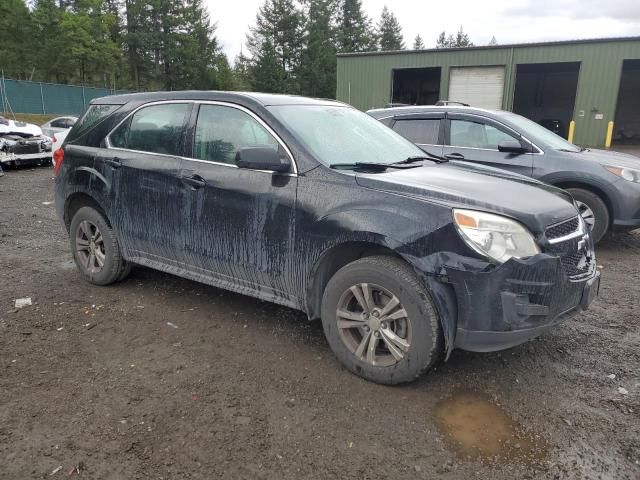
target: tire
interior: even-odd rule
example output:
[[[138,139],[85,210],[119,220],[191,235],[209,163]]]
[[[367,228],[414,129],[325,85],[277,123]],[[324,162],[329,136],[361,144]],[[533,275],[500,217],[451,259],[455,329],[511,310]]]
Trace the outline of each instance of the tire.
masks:
[[[427,371],[440,359],[443,348],[443,336],[436,308],[427,289],[420,283],[413,270],[401,260],[387,256],[372,256],[357,260],[340,269],[329,281],[325,289],[322,302],[321,315],[325,335],[334,354],[349,371],[373,382],[390,385],[412,381]],[[369,309],[362,308],[366,293],[369,292]],[[373,342],[374,347],[373,356],[368,351]],[[392,307],[396,299],[400,303]],[[385,315],[385,305],[389,308]]]
[[[98,285],[107,285],[124,279],[131,270],[131,265],[122,256],[118,241],[113,231],[102,214],[92,207],[81,207],[75,214],[70,224],[70,243],[74,260],[82,276],[91,283]]]
[[[591,191],[579,188],[569,188],[567,190],[574,198],[578,204],[581,213],[586,223],[590,226],[594,243],[598,243],[605,235],[609,229],[610,217],[608,209],[601,197]]]

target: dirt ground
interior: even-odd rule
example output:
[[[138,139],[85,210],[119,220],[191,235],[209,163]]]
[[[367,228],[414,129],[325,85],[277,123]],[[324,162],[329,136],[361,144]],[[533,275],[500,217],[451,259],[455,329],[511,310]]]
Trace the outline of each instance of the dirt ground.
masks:
[[[455,351],[450,360],[414,384],[384,388],[348,374],[332,356],[318,323],[308,323],[302,313],[139,267],[127,281],[111,287],[95,287],[81,280],[71,260],[66,235],[54,215],[51,168],[7,172],[0,182],[0,478],[189,479],[239,478],[312,479],[465,479],[476,478],[501,479],[639,479],[640,470],[640,233],[620,235],[604,241],[597,252],[603,275],[601,297],[589,311],[572,318],[539,339],[502,353],[476,354]],[[481,428],[465,432],[494,442],[497,448],[479,456],[463,448],[465,427],[477,424]],[[539,445],[534,463],[516,452],[532,443]],[[14,299],[31,296],[34,305],[16,310]],[[438,410],[451,416],[438,418]]]

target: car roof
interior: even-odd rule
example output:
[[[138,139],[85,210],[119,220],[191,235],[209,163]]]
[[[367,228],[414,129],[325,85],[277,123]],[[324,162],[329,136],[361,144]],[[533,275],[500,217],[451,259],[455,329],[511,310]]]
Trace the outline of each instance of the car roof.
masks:
[[[408,106],[384,108],[374,109],[367,111],[367,114],[377,119],[379,119],[401,115],[405,115],[425,113],[436,112],[449,112],[491,115],[498,116],[504,113],[509,113],[502,110],[491,110],[468,106],[454,105],[429,105],[419,106]]]
[[[125,104],[131,102],[147,103],[156,101],[171,100],[234,101],[247,101],[265,106],[282,105],[324,105],[347,106],[346,104],[333,100],[304,97],[303,96],[248,92],[206,91],[193,91],[174,91],[152,92],[136,93],[108,96],[92,99],[91,104]]]

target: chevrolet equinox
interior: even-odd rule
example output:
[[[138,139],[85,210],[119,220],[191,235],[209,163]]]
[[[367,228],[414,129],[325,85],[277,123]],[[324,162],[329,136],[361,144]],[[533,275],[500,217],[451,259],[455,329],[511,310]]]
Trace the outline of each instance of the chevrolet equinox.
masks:
[[[483,166],[468,167],[427,153],[374,119],[340,102],[268,94],[212,92],[164,92],[121,95],[95,99],[55,155],[55,208],[69,235],[71,250],[81,275],[94,284],[105,285],[125,279],[134,263],[304,311],[310,319],[321,319],[329,346],[347,369],[369,380],[390,385],[413,380],[455,349],[490,351],[508,348],[534,338],[568,315],[587,308],[598,292],[599,282],[591,235],[569,194],[526,177]]]

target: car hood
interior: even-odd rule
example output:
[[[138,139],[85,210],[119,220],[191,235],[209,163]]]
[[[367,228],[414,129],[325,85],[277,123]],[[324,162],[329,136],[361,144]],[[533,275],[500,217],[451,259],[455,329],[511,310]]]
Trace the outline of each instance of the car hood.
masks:
[[[535,233],[542,233],[547,226],[572,217],[578,214],[571,197],[566,192],[519,175],[511,175],[501,170],[471,168],[467,165],[446,163],[399,170],[388,170],[383,173],[356,173],[356,182],[363,187],[410,196],[452,207],[481,210],[504,215],[519,221]]]
[[[604,150],[593,149],[589,149],[581,152],[566,152],[580,160],[594,161],[603,165],[608,165],[631,168],[636,169],[640,169],[640,157],[623,153]]]
[[[23,136],[38,136],[42,135],[42,131],[40,127],[36,125],[12,120],[3,118],[0,118],[0,134],[13,134]]]

